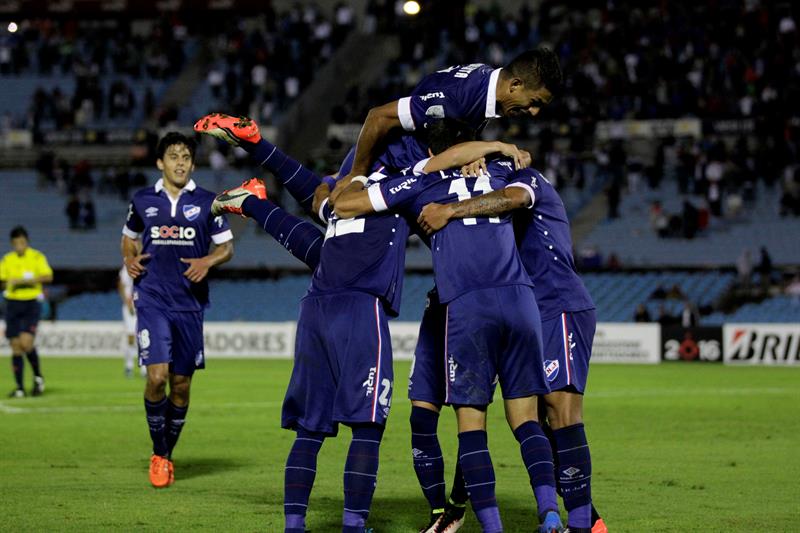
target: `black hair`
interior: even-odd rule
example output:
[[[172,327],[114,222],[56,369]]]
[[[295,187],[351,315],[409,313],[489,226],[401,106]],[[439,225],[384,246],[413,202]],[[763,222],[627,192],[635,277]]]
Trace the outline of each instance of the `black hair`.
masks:
[[[166,152],[169,147],[175,145],[185,145],[191,154],[192,161],[194,161],[197,146],[195,140],[180,133],[172,131],[174,132],[168,132],[159,142],[157,146],[156,153],[157,159],[163,159]]]
[[[465,123],[454,119],[445,118],[431,123],[428,126],[425,130],[425,135],[427,143],[434,155],[438,154],[455,145],[460,143],[475,140],[475,130]]]
[[[19,237],[23,237],[27,240],[29,240],[27,231],[24,227],[20,225],[13,228],[10,233],[10,239],[12,240]]]
[[[547,48],[537,48],[520,54],[504,67],[503,72],[512,77],[521,79],[527,88],[537,89],[544,87],[555,96],[562,90],[563,76],[557,54]]]

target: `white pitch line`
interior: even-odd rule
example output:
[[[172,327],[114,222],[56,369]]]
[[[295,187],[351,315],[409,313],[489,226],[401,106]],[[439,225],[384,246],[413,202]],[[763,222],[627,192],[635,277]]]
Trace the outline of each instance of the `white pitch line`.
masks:
[[[705,388],[701,385],[693,389],[640,390],[613,390],[592,392],[590,389],[586,395],[587,399],[598,398],[650,397],[700,396],[750,396],[765,395],[798,394],[798,389],[777,387],[767,388]]]
[[[31,407],[10,406],[3,402],[0,402],[0,413],[5,414],[27,414],[82,413],[138,412],[144,409],[140,405],[96,406],[53,406]],[[271,408],[280,406],[281,402],[272,401],[268,402],[215,403],[193,406],[193,411],[202,411],[214,409],[264,408]]]

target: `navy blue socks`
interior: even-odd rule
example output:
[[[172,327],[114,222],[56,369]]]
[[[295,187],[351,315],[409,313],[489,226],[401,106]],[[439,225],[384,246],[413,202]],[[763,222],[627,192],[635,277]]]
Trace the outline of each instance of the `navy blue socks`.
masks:
[[[317,463],[317,456],[325,438],[325,434],[308,431],[298,427],[295,441],[287,459],[285,470],[284,509],[285,521],[285,533],[305,533],[305,518],[310,495],[315,479]]]
[[[515,438],[518,440],[523,461],[528,472],[532,488],[537,501],[539,517],[543,516],[550,511],[558,511],[556,487],[554,472],[552,449],[548,440],[538,422],[528,421],[517,427],[514,431]]]
[[[29,362],[32,368],[33,372],[36,377],[41,377],[40,365],[38,353],[36,348],[34,348],[26,354]]]
[[[262,138],[258,143],[241,143],[243,148],[248,151],[255,162],[275,175],[291,194],[306,211],[311,211],[312,203],[315,189],[322,183],[322,178],[280,150],[270,142]]]
[[[583,423],[554,430],[553,432],[557,447],[558,461],[558,474],[564,505],[568,512],[568,526],[575,528],[591,528],[593,524],[590,480],[591,482],[591,459]]]
[[[11,359],[12,363],[12,368],[18,391],[24,389],[23,382],[24,365],[24,361],[23,356],[19,355],[13,355]]]
[[[169,457],[169,449],[166,442],[165,419],[168,401],[165,397],[155,403],[145,399],[144,402],[150,434],[153,444],[153,454],[165,457]]]
[[[183,427],[185,423],[185,418],[188,411],[188,404],[182,408],[176,405],[168,399],[165,417],[165,436],[168,453],[170,457],[178,440]]]
[[[467,492],[474,511],[482,527],[484,533],[502,532],[502,526],[495,496],[495,476],[488,448],[488,440],[486,431],[469,431],[459,433],[459,447],[458,454],[465,482]]]
[[[257,221],[262,228],[282,245],[294,256],[314,270],[319,263],[321,250],[324,240],[324,236],[320,229],[313,224],[289,213],[277,205],[268,200],[261,200],[254,196],[249,196],[242,204],[243,214]]]
[[[446,502],[444,471],[444,462],[441,449],[437,435],[439,413],[422,407],[412,406],[410,419],[413,466],[421,488],[433,511],[443,510]]]
[[[368,517],[373,495],[376,485],[379,462],[379,448],[384,430],[383,426],[375,424],[365,424],[352,427],[352,438],[344,470],[344,494],[343,533],[358,532],[363,533],[365,523]]]

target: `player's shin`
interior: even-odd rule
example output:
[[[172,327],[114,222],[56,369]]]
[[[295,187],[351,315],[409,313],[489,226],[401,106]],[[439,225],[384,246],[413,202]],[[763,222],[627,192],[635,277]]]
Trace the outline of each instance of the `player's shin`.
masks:
[[[439,412],[413,405],[410,418],[412,452],[414,469],[423,493],[428,501],[433,513],[440,513],[444,511],[445,497],[444,461],[437,434]]]
[[[33,370],[34,376],[38,377],[42,377],[40,366],[40,361],[37,349],[34,346],[26,355],[28,360]]]
[[[466,487],[472,507],[481,525],[484,532],[499,532],[503,530],[495,495],[495,476],[488,448],[488,440],[486,431],[477,430],[459,433],[459,446],[458,455],[464,477]]]
[[[15,381],[17,388],[16,390],[23,390],[24,359],[22,355],[12,355],[11,361],[12,363],[12,369],[14,376]]]
[[[538,513],[541,519],[549,512],[558,511],[557,498],[553,465],[553,453],[549,442],[538,422],[528,421],[517,427],[514,431],[515,437],[520,444],[520,449],[523,461],[528,472],[530,481],[538,506]]]
[[[296,438],[286,462],[285,473],[284,502],[285,533],[305,533],[305,518],[310,495],[315,479],[317,464],[317,456],[325,438],[324,434],[308,431],[302,428],[298,428]]]
[[[144,401],[150,435],[153,443],[153,454],[163,457],[167,457],[169,453],[166,441],[166,415],[168,399],[165,397],[158,401],[152,402],[146,399]]]
[[[165,434],[168,456],[171,457],[174,448],[178,440],[184,425],[189,406],[187,403],[185,406],[177,406],[169,399],[165,416]]]
[[[376,485],[379,462],[379,448],[385,427],[370,423],[352,427],[352,438],[344,470],[344,503],[342,533],[363,533]]]
[[[592,518],[591,485],[591,461],[589,448],[586,438],[583,424],[575,424],[554,431],[559,459],[558,475],[565,507],[569,513],[568,524],[571,528],[591,528],[593,523]]]
[[[306,264],[313,270],[317,267],[319,260],[324,237],[321,231],[312,223],[292,215],[269,200],[261,200],[251,195],[242,203],[242,211],[244,215],[257,221],[262,228],[298,259]]]
[[[278,179],[305,210],[310,211],[315,189],[322,183],[322,178],[280,150],[277,146],[262,138],[258,143],[242,143],[242,147],[249,152],[255,162],[275,175]]]

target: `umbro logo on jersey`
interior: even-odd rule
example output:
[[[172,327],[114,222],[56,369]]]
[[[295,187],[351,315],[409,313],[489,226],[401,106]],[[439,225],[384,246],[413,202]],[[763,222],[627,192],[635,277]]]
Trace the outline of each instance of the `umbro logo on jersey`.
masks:
[[[158,208],[156,207],[148,207],[145,211],[145,216],[149,218],[154,217],[158,215]]]
[[[192,221],[196,219],[200,215],[201,211],[201,207],[189,204],[183,206],[182,211],[184,216],[187,220]]]
[[[445,118],[445,113],[444,106],[440,105],[434,105],[429,107],[426,111],[426,116],[438,119],[442,119]]]
[[[396,194],[402,190],[408,190],[411,188],[411,184],[416,183],[417,179],[412,177],[402,182],[398,185],[389,189],[390,194]]]

